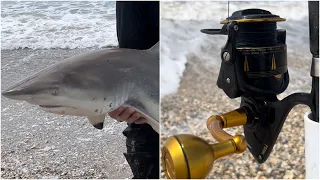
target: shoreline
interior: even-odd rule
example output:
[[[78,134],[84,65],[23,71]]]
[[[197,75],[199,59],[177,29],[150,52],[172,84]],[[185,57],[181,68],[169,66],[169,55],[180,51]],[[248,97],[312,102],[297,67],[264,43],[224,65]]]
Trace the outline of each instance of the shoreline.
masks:
[[[107,46],[103,46],[101,47],[97,46],[82,48],[36,48],[22,47],[11,49],[1,49],[1,51],[8,51],[25,50],[32,50],[36,51],[45,50],[73,50],[90,49],[95,49],[112,48],[117,48],[120,46],[105,45]]]

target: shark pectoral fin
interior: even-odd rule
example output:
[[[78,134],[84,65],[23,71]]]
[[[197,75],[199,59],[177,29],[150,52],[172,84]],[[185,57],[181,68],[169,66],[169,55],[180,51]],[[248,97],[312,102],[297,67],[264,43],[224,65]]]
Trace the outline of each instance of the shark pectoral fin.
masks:
[[[158,118],[158,117],[153,118],[153,117],[149,115],[150,113],[149,114],[145,108],[144,108],[142,104],[133,100],[129,100],[123,105],[121,106],[126,107],[130,107],[141,113],[142,115],[146,117],[147,121],[146,123],[150,125],[158,134],[159,132],[159,120],[155,119]]]
[[[103,130],[103,125],[105,117],[105,114],[101,114],[103,115],[95,116],[89,116],[87,117],[90,123],[96,128],[101,130],[102,128]]]

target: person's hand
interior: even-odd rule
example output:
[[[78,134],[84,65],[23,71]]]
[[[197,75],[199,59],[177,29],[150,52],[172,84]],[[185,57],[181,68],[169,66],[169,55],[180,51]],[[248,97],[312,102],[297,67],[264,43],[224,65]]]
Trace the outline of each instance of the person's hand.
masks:
[[[128,107],[120,107],[115,110],[108,113],[110,117],[117,120],[121,122],[124,121],[128,123],[142,124],[146,123],[147,119],[142,116],[142,114],[136,111],[132,108]]]

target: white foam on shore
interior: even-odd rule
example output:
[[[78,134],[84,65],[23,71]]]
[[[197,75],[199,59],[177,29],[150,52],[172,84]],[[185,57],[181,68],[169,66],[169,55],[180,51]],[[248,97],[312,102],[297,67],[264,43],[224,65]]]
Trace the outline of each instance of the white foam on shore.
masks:
[[[66,48],[70,49],[81,48],[95,47],[114,46],[118,45],[116,33],[115,2],[93,1],[89,2],[81,1],[56,2],[48,1],[35,1],[31,2],[21,1],[12,1],[8,2],[2,2],[1,11],[1,49],[15,49],[24,48],[39,49],[62,48]]]
[[[162,1],[161,4],[161,18],[165,19],[184,20],[199,20],[197,21],[206,20],[210,20],[217,21],[224,20],[228,15],[228,1],[200,1],[178,2],[166,2]],[[279,15],[287,19],[296,20],[305,20],[304,17],[308,15],[308,5],[307,1],[302,2],[296,1],[284,1],[280,2],[264,1],[229,1],[229,12],[230,16],[233,12],[243,9],[256,8],[264,9],[270,11],[271,13]]]
[[[161,33],[160,37],[161,45],[161,83],[161,97],[171,93],[175,93],[179,86],[180,80],[183,74],[188,57],[192,56],[197,58],[212,66],[220,66],[220,48],[224,46],[226,42],[226,36],[217,36],[207,35],[200,32],[201,29],[210,28],[214,28],[218,29],[222,27],[220,21],[226,18],[228,14],[227,9],[227,2],[161,2]],[[278,23],[278,28],[287,29],[287,38],[288,54],[296,50],[307,54],[306,61],[310,55],[309,48],[308,7],[308,2],[302,2],[232,2],[230,4],[230,14],[235,11],[250,8],[258,8],[267,10],[282,17],[287,19],[287,21]],[[288,66],[295,59],[288,59]],[[290,74],[291,77],[297,77],[295,74]],[[305,76],[306,79],[311,77]],[[305,77],[298,77],[302,79]]]

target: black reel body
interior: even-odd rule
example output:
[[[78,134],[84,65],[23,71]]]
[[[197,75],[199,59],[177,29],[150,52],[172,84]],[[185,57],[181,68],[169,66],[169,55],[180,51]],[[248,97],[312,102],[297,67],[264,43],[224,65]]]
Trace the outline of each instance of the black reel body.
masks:
[[[233,13],[232,16],[221,22],[223,25],[222,29],[203,29],[202,32],[207,34],[228,35],[227,42],[221,51],[221,57],[222,61],[217,82],[217,86],[225,92],[229,98],[234,98],[241,97],[241,107],[247,109],[248,122],[244,127],[244,131],[248,147],[251,153],[259,163],[263,163],[269,156],[280,132],[287,115],[293,106],[290,104],[292,97],[288,98],[282,102],[278,100],[276,96],[284,91],[287,87],[289,83],[289,75],[287,67],[287,58],[286,31],[282,29],[277,29],[276,22],[286,20],[272,14],[268,11],[257,9],[248,9]],[[288,108],[279,108],[279,105],[284,106]]]
[[[226,45],[222,48],[221,55],[222,62],[217,82],[217,87],[222,88],[229,98],[236,98],[242,96],[267,96],[280,94],[287,88],[289,81],[289,75],[287,69],[286,31],[281,29],[279,30],[276,29],[276,22],[285,20],[267,11],[259,9],[248,9],[233,13],[232,16],[221,22],[225,25],[221,29],[207,29],[201,30],[203,33],[212,34],[228,35],[228,39]]]
[[[224,26],[220,29],[203,29],[201,32],[214,35],[228,35],[228,39],[226,44],[221,51],[221,57],[222,61],[217,82],[218,87],[224,90],[229,98],[234,98],[241,97],[241,107],[247,110],[247,121],[244,127],[244,132],[248,148],[256,160],[260,163],[265,162],[269,156],[280,133],[283,125],[289,113],[294,106],[300,104],[308,105],[311,109],[313,118],[315,122],[319,122],[319,117],[318,113],[319,103],[318,95],[319,87],[318,73],[311,71],[312,80],[312,89],[311,93],[294,93],[279,101],[276,95],[280,94],[287,88],[289,81],[289,77],[287,65],[286,31],[281,29],[277,29],[276,23],[285,20],[264,10],[258,9],[247,9],[233,13],[232,16],[221,22]],[[312,25],[310,33],[310,37],[318,40],[319,34],[318,30],[319,14],[318,4],[313,5],[309,2],[310,27]],[[319,57],[318,50],[318,44],[312,41],[310,49],[313,55],[314,60]]]

